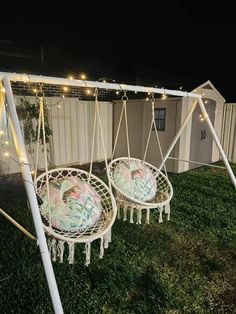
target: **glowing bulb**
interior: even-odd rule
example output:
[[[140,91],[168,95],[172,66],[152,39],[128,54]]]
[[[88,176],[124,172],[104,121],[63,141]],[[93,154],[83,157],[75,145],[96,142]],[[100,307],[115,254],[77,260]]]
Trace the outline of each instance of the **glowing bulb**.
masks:
[[[149,95],[152,93],[149,91],[148,94]]]
[[[167,97],[166,94],[162,94],[162,98],[164,101]]]
[[[33,90],[34,93],[37,93],[38,90],[35,88]]]
[[[0,130],[0,135],[3,135],[4,133],[4,131],[2,130]]]
[[[72,75],[71,74],[68,78],[70,79],[68,80],[73,80],[74,79]]]
[[[135,91],[135,95],[136,94],[139,92]]]
[[[204,103],[207,104],[208,102],[208,100],[204,100]]]
[[[61,107],[60,103],[58,106],[59,110]]]
[[[2,87],[1,90],[2,93],[5,93],[6,91],[4,87]]]
[[[119,95],[119,91],[116,91],[116,95]]]
[[[68,91],[68,87],[64,86],[63,89],[64,92],[67,92]]]
[[[33,171],[32,169],[31,174],[34,175],[35,173],[34,169]]]
[[[90,95],[91,94],[91,90],[89,89],[86,90],[87,95]]]
[[[144,100],[148,101],[149,99],[149,97],[145,97],[147,98]]]
[[[28,76],[24,74],[23,77],[23,82],[25,83],[29,82],[29,77]]]
[[[9,152],[4,152],[4,156],[7,157],[9,157],[10,153],[9,155]]]
[[[106,83],[106,80],[104,78],[103,83]]]
[[[62,95],[62,98],[65,98],[65,95]]]
[[[85,80],[86,78],[86,76],[83,72],[80,76],[82,80]]]
[[[10,143],[7,141],[5,141],[4,144],[7,145]]]
[[[202,118],[201,116],[200,121],[203,122],[204,120],[203,116]]]

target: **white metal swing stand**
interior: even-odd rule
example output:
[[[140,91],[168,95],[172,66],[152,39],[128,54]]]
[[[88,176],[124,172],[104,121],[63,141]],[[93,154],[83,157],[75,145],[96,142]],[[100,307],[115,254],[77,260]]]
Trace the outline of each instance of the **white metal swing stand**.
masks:
[[[181,91],[171,90],[159,88],[148,87],[111,83],[88,81],[49,77],[4,72],[0,72],[0,79],[2,82],[5,89],[7,103],[10,115],[10,126],[12,130],[14,140],[20,164],[22,174],[31,209],[39,246],[40,251],[43,264],[51,297],[55,313],[63,313],[63,310],[53,270],[49,254],[41,216],[32,178],[25,147],[21,132],[15,104],[11,87],[11,81],[24,82],[51,84],[100,89],[129,91],[138,92],[170,95],[195,98],[196,99],[193,103],[177,133],[165,154],[158,170],[162,169],[172,150],[179,138],[181,134],[191,117],[196,106],[199,105],[203,116],[207,124],[219,151],[233,184],[236,190],[236,179],[225,154],[208,115],[203,102],[201,95],[194,93],[188,93]]]

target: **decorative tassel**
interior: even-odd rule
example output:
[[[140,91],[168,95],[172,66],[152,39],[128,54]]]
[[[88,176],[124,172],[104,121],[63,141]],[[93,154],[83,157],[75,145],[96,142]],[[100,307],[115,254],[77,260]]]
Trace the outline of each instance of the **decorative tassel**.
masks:
[[[57,255],[59,258],[59,262],[62,263],[63,263],[64,249],[64,247],[65,241],[60,240],[58,241],[57,250]]]
[[[167,220],[170,220],[170,203],[168,202],[165,206],[165,212],[167,215]]]
[[[124,214],[123,221],[127,221],[127,207],[125,204],[123,211],[124,209]]]
[[[159,207],[159,223],[162,223],[163,222],[162,215],[163,210],[163,206]]]
[[[146,224],[150,224],[150,208],[147,208],[146,213]]]
[[[117,219],[120,219],[120,205],[121,204],[117,203]]]
[[[51,242],[51,257],[52,261],[56,261],[57,253],[57,243],[56,239],[52,239]]]
[[[109,230],[104,236],[104,247],[106,250],[109,246],[109,235],[108,234]]]
[[[142,224],[142,209],[141,208],[137,208],[137,224]]]
[[[104,255],[104,240],[102,236],[100,239],[100,253],[99,258],[102,259]]]
[[[74,264],[74,242],[68,242],[69,249],[69,253],[68,258],[69,264]]]
[[[134,212],[134,208],[133,205],[130,209],[130,223],[134,223],[133,216]]]
[[[90,263],[91,255],[91,242],[87,242],[86,244],[85,242],[85,247],[86,259],[85,264],[87,267]]]
[[[108,239],[108,243],[112,242],[111,241],[112,229],[113,228],[110,228],[107,233]]]

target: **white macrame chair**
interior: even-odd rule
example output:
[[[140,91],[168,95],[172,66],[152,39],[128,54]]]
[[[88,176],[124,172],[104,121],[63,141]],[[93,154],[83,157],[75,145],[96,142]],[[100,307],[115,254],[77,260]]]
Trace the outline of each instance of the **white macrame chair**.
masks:
[[[143,160],[138,160],[140,159],[130,157],[130,152],[129,135],[127,113],[127,102],[128,98],[125,93],[122,97],[122,107],[115,140],[111,161],[108,166],[108,170],[111,183],[116,192],[117,210],[117,219],[121,218],[121,209],[123,209],[123,221],[129,220],[130,223],[134,223],[134,216],[136,213],[136,224],[142,224],[142,215],[145,210],[147,225],[150,221],[150,209],[159,209],[159,223],[163,222],[163,210],[167,215],[167,220],[170,220],[170,201],[173,195],[173,188],[168,178],[165,166],[164,167],[165,174],[158,168],[145,161],[153,128],[154,128],[162,160],[163,160],[163,155],[155,121],[154,105],[155,103],[154,98],[151,99],[152,111],[152,117]],[[126,193],[117,186],[114,176],[116,168],[121,162],[125,162],[128,164],[133,161],[142,162],[143,165],[152,172],[156,180],[156,184],[157,188],[155,197],[150,201],[143,202],[132,196]],[[113,159],[115,152],[123,116],[124,114],[125,121],[126,139],[127,145],[128,157],[122,157]]]
[[[103,258],[105,248],[108,248],[109,242],[111,242],[111,229],[116,217],[117,211],[117,206],[111,188],[111,184],[108,176],[109,187],[101,180],[96,176],[92,174],[93,159],[94,151],[96,125],[98,120],[99,127],[101,135],[104,156],[107,172],[108,168],[105,146],[105,144],[101,122],[97,90],[95,96],[95,109],[93,129],[92,148],[90,167],[90,171],[88,172],[80,169],[72,168],[63,168],[48,170],[47,153],[44,119],[44,97],[39,97],[39,104],[40,108],[39,112],[38,133],[36,159],[34,180],[36,193],[39,197],[46,192],[49,205],[49,216],[47,220],[42,214],[43,223],[45,232],[49,235],[48,241],[49,251],[53,261],[60,260],[58,261],[63,262],[64,251],[66,242],[68,244],[69,250],[68,260],[70,265],[74,263],[74,252],[76,243],[84,243],[86,256],[85,265],[89,265],[91,253],[91,244],[95,239],[100,239],[100,253],[99,257]],[[71,232],[60,230],[52,226],[50,208],[50,194],[49,183],[53,180],[58,180],[69,177],[76,178],[89,184],[97,192],[100,197],[102,206],[102,212],[95,224],[84,230],[83,231]],[[45,167],[45,172],[37,177],[38,158],[40,137],[40,131],[42,127]]]

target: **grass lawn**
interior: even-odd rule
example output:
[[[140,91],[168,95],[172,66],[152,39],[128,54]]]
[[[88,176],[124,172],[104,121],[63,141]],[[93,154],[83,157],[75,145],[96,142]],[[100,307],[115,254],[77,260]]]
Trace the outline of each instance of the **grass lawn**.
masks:
[[[65,313],[183,313],[236,313],[236,193],[225,170],[202,168],[178,175],[172,173],[170,177],[174,190],[174,195],[171,205],[171,221],[167,222],[164,215],[164,222],[159,225],[157,212],[152,214],[150,225],[138,225],[118,220],[114,224],[111,244],[105,253],[104,259],[99,260],[99,242],[92,243],[92,259],[89,267],[84,266],[84,254],[82,245],[76,247],[76,258],[77,264],[73,265],[54,263],[54,268]],[[24,236],[4,218],[0,216],[0,313],[53,313],[43,269],[38,250],[34,242]],[[0,186],[0,206],[28,229],[34,232],[29,211],[27,209],[24,189],[18,185]],[[233,167],[236,174],[236,166]]]

